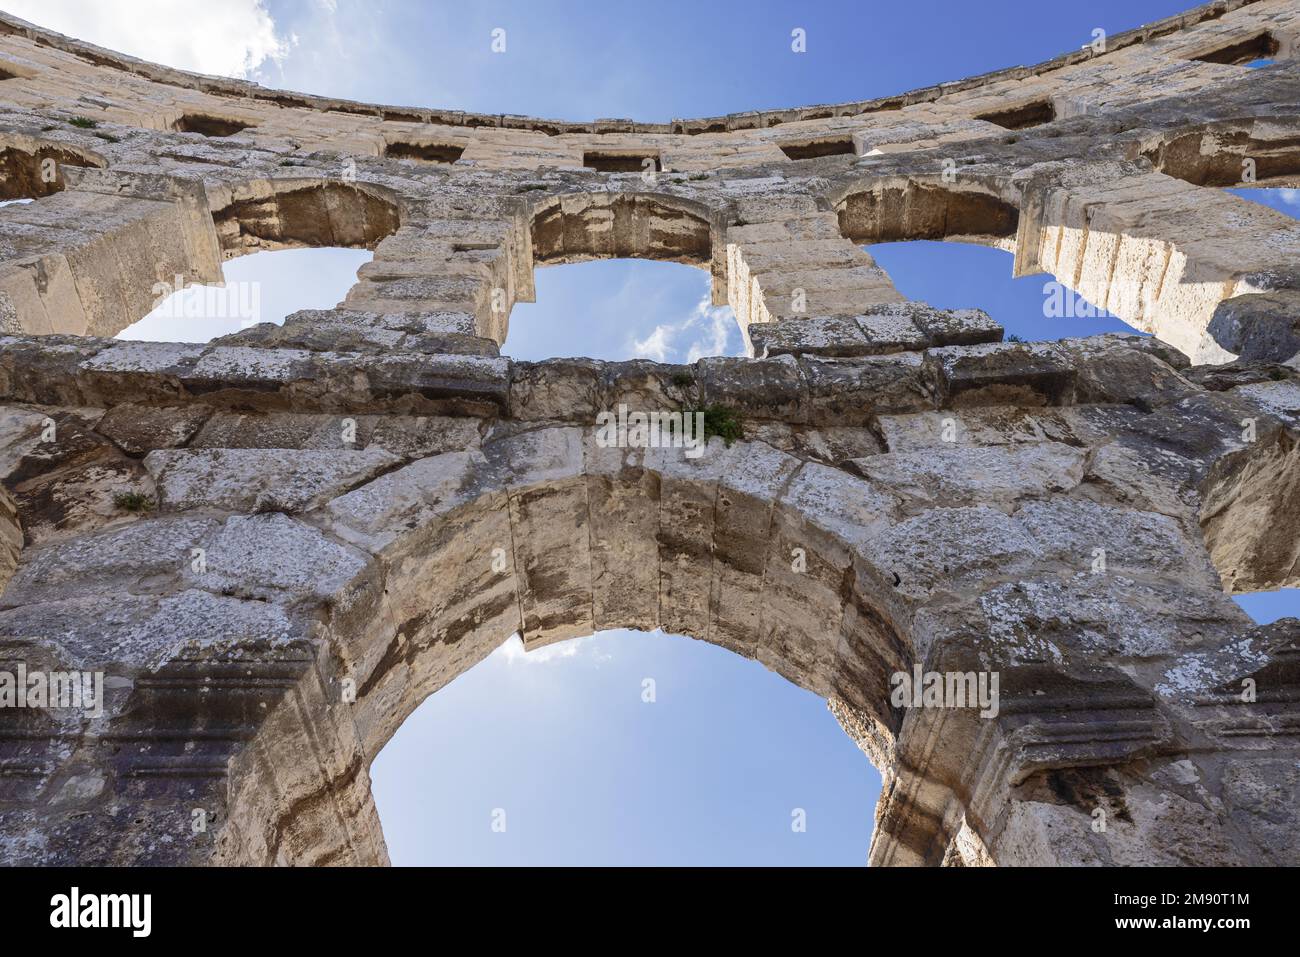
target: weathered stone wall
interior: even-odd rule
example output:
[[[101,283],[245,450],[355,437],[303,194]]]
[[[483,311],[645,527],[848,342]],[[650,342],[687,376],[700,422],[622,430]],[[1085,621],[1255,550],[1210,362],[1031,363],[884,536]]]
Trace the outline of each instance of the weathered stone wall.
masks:
[[[1258,183],[1300,185],[1300,115],[1294,2],[1217,3],[1056,60],[882,101],[650,125],[619,121],[580,124],[369,106],[270,91],[139,63],[0,16],[0,188],[37,201],[0,209],[0,668],[103,671],[104,711],[0,708],[0,861],[32,863],[382,863],[388,858],[369,789],[369,763],[418,703],[518,631],[529,647],[606,628],[661,628],[729,647],[821,695],[885,777],[870,859],[877,864],[1300,863],[1297,620],[1256,628],[1227,593],[1300,585],[1300,317],[1296,221],[1218,190],[1252,159]],[[681,365],[572,359],[520,363],[499,355],[513,302],[532,299],[534,266],[602,257],[663,258],[709,270],[715,303],[733,305],[751,356]],[[860,243],[918,238],[981,242],[1013,251],[1019,273],[1045,271],[1158,338],[1122,336],[1017,344],[979,310],[942,311],[903,298]],[[148,311],[155,282],[218,280],[221,260],[257,250],[323,244],[374,249],[343,303],[198,345],[108,339]],[[719,431],[704,453],[603,447],[594,423],[622,403],[638,411],[707,410]],[[999,712],[896,704],[890,676],[912,670],[998,674]],[[1238,65],[1263,50],[1280,62],[1257,72]]]

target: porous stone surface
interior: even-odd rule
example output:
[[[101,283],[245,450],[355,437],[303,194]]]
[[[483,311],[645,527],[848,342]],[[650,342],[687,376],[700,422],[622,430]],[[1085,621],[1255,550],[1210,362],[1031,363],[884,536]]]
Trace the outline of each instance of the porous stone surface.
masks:
[[[0,862],[56,864],[383,864],[389,859],[369,787],[369,763],[417,705],[517,632],[528,648],[606,628],[666,629],[729,648],[819,695],[883,774],[870,862],[902,865],[1299,864],[1300,620],[1254,626],[1229,594],[1300,585],[1300,381],[1296,221],[1225,191],[1251,166],[1255,185],[1300,185],[1300,15],[1292,0],[1222,0],[1048,61],[879,100],[648,124],[625,120],[578,122],[353,103],[197,76],[125,57],[0,16],[0,199],[33,198],[0,213],[0,667],[103,672],[102,709],[0,708]],[[708,270],[714,303],[733,308],[750,355],[676,365],[569,358],[523,363],[501,354],[513,303],[534,298],[534,267],[605,257],[664,259]],[[257,250],[328,244],[374,250],[343,303],[198,344],[125,342],[110,338],[150,310],[157,283],[220,281],[222,261]],[[977,242],[1013,253],[1016,275],[1045,274],[1044,323],[1066,332],[1073,305],[1102,306],[1148,334],[1011,342],[985,313],[906,300],[863,245],[919,239]],[[597,422],[621,405],[646,414],[706,412],[701,446],[608,444]],[[999,678],[997,709],[895,699],[894,678],[914,672]]]

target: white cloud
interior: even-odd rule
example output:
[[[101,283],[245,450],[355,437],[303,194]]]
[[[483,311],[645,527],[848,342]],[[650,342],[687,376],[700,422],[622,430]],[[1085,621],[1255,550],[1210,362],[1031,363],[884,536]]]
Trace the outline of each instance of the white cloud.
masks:
[[[698,359],[707,356],[725,355],[734,335],[739,335],[734,314],[730,307],[712,307],[707,298],[701,300],[692,319],[693,324],[706,326],[706,333],[689,346],[686,362],[693,363]]]
[[[529,651],[525,650],[521,637],[517,632],[494,651],[490,657],[499,659],[512,666],[517,663],[528,664],[543,664],[580,656],[598,663],[611,660],[611,656],[600,641],[601,635],[595,635],[558,642]]]
[[[1300,207],[1300,189],[1294,188],[1281,188],[1278,192],[1283,203],[1290,206]]]
[[[526,651],[520,636],[517,632],[493,652],[493,657],[497,657],[511,664],[519,663],[532,664],[544,663],[566,658],[571,658],[577,655],[581,639],[573,639],[544,646],[532,651]]]
[[[635,357],[652,359],[658,362],[694,362],[701,357],[738,354],[740,339],[733,312],[728,306],[716,307],[711,305],[707,291],[686,319],[680,322],[659,324],[646,338],[632,341],[632,352]]]
[[[280,36],[274,21],[261,0],[46,0],[4,0],[5,11],[34,24],[129,55],[182,69],[229,77],[248,77],[268,60],[277,61],[286,56],[293,42]]]
[[[633,347],[633,356],[639,358],[649,358],[659,362],[667,361],[669,342],[677,327],[671,325],[659,324],[644,340],[634,340]]]

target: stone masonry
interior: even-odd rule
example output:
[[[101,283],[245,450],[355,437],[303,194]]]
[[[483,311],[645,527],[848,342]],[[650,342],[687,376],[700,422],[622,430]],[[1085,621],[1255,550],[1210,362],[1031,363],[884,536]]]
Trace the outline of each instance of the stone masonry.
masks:
[[[874,864],[1300,864],[1300,620],[1255,627],[1229,594],[1300,585],[1300,222],[1222,190],[1231,185],[1300,186],[1300,7],[1294,0],[1220,1],[1049,61],[878,100],[650,124],[611,119],[585,123],[364,104],[282,92],[140,62],[0,15],[0,200],[34,199],[0,209],[0,670],[102,672],[103,709],[0,708],[0,862],[31,864],[383,864],[389,859],[369,788],[369,763],[415,707],[518,630],[529,648],[605,628],[665,629],[732,649],[822,696],[885,778],[869,860]],[[499,354],[513,303],[533,299],[533,267],[604,257],[667,259],[710,271],[714,302],[733,306],[751,354],[680,365],[571,359],[519,363]],[[862,246],[910,238],[976,242],[1013,251],[1017,275],[1042,273],[1152,335],[1016,342],[979,310],[943,311],[904,298]],[[153,307],[159,282],[218,283],[225,258],[297,245],[373,248],[344,302],[198,345],[111,339]],[[705,410],[716,432],[705,453],[602,447],[593,423],[621,403],[634,410]],[[914,670],[999,675],[999,712],[895,704],[890,676]]]

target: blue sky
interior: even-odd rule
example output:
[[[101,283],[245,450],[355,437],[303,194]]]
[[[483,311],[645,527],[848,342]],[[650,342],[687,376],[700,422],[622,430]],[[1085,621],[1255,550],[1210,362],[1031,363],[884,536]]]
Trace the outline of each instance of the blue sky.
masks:
[[[266,6],[297,44],[283,61],[263,68],[264,81],[364,100],[560,118],[629,117],[649,121],[874,97],[1047,58],[1088,42],[1095,26],[1114,33],[1188,8],[1173,0],[1101,0],[1087,4],[1050,4],[988,0],[977,4],[926,0],[906,4],[755,2],[591,2],[365,3],[272,0]],[[492,54],[488,38],[496,27],[506,30],[506,53]],[[795,27],[807,32],[807,53],[793,54],[789,44]]]
[[[421,705],[373,765],[375,792],[393,860],[400,864],[863,864],[880,780],[818,699],[746,660],[687,638],[612,631],[523,655],[514,640]],[[0,0],[3,8],[48,26],[150,59],[213,73],[241,73],[273,86],[380,102],[561,118],[630,117],[650,121],[879,96],[1056,55],[1088,41],[1095,26],[1113,33],[1186,9],[1190,3],[1125,0],[1072,4],[1021,2],[872,4],[858,3],[430,3],[401,0],[230,0],[218,6],[202,0]],[[685,361],[702,354],[739,354],[741,341],[728,310],[709,307],[705,272],[666,263],[600,262],[537,270],[537,303],[516,306],[505,353],[524,360],[564,355]],[[1012,280],[1009,253],[958,244],[908,243],[870,249],[905,294],[945,307],[981,306],[1023,339],[1039,339],[1121,329],[1118,319],[1043,319],[1043,276]],[[260,319],[277,322],[293,309],[327,307],[342,299],[365,252],[325,250],[257,254],[226,264],[227,282],[257,284]],[[127,332],[132,337],[200,341],[238,328],[248,316],[223,319],[155,318]],[[1300,608],[1293,593],[1245,597],[1241,603],[1261,622]],[[1296,191],[1240,191],[1296,215]],[[506,53],[490,53],[491,30],[506,29]],[[806,30],[807,54],[791,53],[790,32]],[[657,701],[642,702],[642,680],[655,678]],[[807,832],[791,830],[794,809],[807,812]],[[506,811],[504,834],[491,829],[496,808]]]
[[[862,864],[869,841],[879,777],[819,699],[760,666],[709,644],[678,636],[613,631],[524,654],[517,639],[426,700],[374,763],[372,771],[393,863],[675,865]],[[505,832],[490,827],[497,808],[505,810]],[[794,812],[802,810],[807,830],[793,829]],[[653,679],[654,701],[644,701],[645,679]]]

